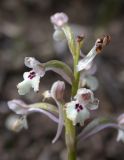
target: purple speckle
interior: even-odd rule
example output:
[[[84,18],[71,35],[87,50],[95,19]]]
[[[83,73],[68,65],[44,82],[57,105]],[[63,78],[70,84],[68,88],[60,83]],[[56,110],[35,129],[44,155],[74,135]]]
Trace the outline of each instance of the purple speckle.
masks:
[[[83,108],[82,105],[79,105],[80,110],[84,109]]]
[[[79,111],[83,110],[83,106],[79,104],[77,104],[76,103],[75,108],[77,111],[77,112],[81,112]]]
[[[36,75],[37,74],[33,71],[31,71],[28,77],[29,79],[33,79]]]

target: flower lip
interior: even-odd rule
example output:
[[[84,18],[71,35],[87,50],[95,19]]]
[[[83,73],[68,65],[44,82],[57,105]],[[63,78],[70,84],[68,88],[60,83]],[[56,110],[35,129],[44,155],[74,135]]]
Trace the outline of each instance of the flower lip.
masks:
[[[29,93],[32,87],[36,93],[37,91],[38,93],[39,89],[40,78],[44,76],[46,71],[44,65],[45,64],[43,64],[38,61],[33,57],[25,57],[24,61],[25,65],[26,66],[32,69],[30,70],[32,71],[27,72],[26,71],[23,75],[24,80],[22,82],[18,83],[17,88],[18,88],[18,92],[20,95],[24,95],[28,93],[28,91]]]
[[[89,118],[90,117],[90,113],[86,106],[82,104],[77,101],[72,101],[68,103],[67,102],[66,112],[67,118],[71,120],[73,123],[73,125],[75,125],[79,123],[81,124],[79,125],[84,125],[85,120]]]
[[[40,76],[41,75],[37,74],[34,70],[29,71],[31,72],[25,72],[23,75],[24,80],[22,82],[18,83],[17,88],[18,88],[18,92],[20,95],[24,95],[28,93],[31,89],[32,87],[36,93],[37,92],[39,91]]]
[[[98,108],[98,103],[99,103],[98,99],[94,98],[93,92],[90,90],[85,88],[82,88],[78,89],[76,96],[75,95],[74,100],[66,104],[66,110],[67,118],[71,120],[73,123],[73,125],[77,125],[75,124],[80,123],[80,125],[83,125],[85,121],[85,120],[89,119],[90,115],[90,110],[94,110]]]

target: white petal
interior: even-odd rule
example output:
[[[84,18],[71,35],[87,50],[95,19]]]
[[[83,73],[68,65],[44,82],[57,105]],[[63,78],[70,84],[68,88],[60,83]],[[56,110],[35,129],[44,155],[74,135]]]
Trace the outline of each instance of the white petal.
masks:
[[[27,114],[28,109],[26,104],[22,101],[17,99],[13,99],[15,100],[8,101],[8,104],[9,108],[17,114],[23,114],[21,115],[26,114]]]
[[[36,61],[37,60],[33,57],[25,57],[24,62],[25,66],[30,67],[28,68],[33,68],[33,66]]]
[[[23,76],[24,80],[28,80],[28,76],[30,75],[30,72],[24,72]]]
[[[86,85],[93,91],[97,90],[97,89],[99,85],[99,83],[96,77],[92,76],[87,76],[85,77]]]
[[[79,61],[78,65],[77,66],[77,71],[80,71],[88,68],[86,67],[89,66],[92,62],[96,55],[102,51],[103,47],[104,47],[109,44],[109,43],[111,39],[111,37],[107,35],[105,35],[105,36],[99,39],[97,39],[94,46],[91,50],[86,57]]]
[[[45,74],[45,69],[43,65],[44,64],[39,63],[33,66],[33,70],[41,77],[43,77]]]
[[[83,88],[79,88],[81,89],[78,89],[76,96],[74,98],[80,103],[84,105],[86,105],[90,102],[93,102],[94,101],[94,97],[93,92],[89,89]]]
[[[17,85],[18,91],[18,92],[20,95],[24,95],[27,94],[30,90],[32,86],[31,81],[29,80],[25,80],[27,79],[24,80]]]
[[[38,61],[33,57],[25,57],[25,61],[24,62],[26,66],[33,69],[35,73],[39,74],[42,78],[43,77],[45,73],[45,69],[43,65],[43,64]]]
[[[80,123],[80,125],[84,125],[84,121],[90,117],[90,114],[87,108],[83,107],[83,110],[82,110],[78,112],[77,111],[75,108],[75,107],[77,103],[77,101],[73,101],[67,104],[66,112],[67,118],[71,120],[73,123],[73,125],[77,125],[75,124]]]
[[[94,59],[97,54],[96,50],[96,46],[94,46],[91,50],[86,57],[79,61],[77,67],[77,71],[81,71],[82,70],[87,69],[87,67],[91,64],[92,64],[93,59]]]
[[[10,115],[7,119],[5,123],[6,127],[10,130],[15,131],[13,132],[18,132],[22,130],[23,128],[27,129],[28,128],[27,121],[26,117],[24,116],[20,117],[16,115]]]
[[[56,41],[61,41],[65,39],[65,35],[63,31],[60,29],[56,29],[53,34],[53,39]]]
[[[34,92],[38,92],[39,90],[40,76],[38,75],[37,74],[35,78],[34,76],[34,78],[30,80],[32,88],[34,89]]]
[[[76,121],[77,115],[78,114],[75,108],[76,102],[77,101],[73,101],[69,103],[67,103],[66,112],[67,118],[71,120],[73,123],[73,125],[76,125]]]
[[[79,124],[83,126],[85,121],[86,120],[90,117],[90,113],[87,108],[84,107],[82,111],[79,112],[76,118],[76,123],[81,123]]]
[[[121,141],[124,142],[124,131],[120,130],[119,129],[117,137],[117,141]]]
[[[87,104],[86,107],[91,110],[95,110],[98,109],[99,101],[96,97],[94,100],[94,101]]]

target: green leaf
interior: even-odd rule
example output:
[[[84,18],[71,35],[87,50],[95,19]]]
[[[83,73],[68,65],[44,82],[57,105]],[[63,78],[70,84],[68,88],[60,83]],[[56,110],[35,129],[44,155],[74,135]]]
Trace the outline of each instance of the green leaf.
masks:
[[[47,71],[51,70],[55,72],[61,76],[70,84],[72,84],[73,76],[72,71],[68,65],[60,61],[56,60],[53,60],[49,61],[44,64],[45,68],[46,72]]]
[[[40,103],[35,103],[27,106],[30,108],[37,108],[46,110],[55,114],[58,114],[58,110],[56,106],[53,105],[48,103],[42,103],[44,102]]]

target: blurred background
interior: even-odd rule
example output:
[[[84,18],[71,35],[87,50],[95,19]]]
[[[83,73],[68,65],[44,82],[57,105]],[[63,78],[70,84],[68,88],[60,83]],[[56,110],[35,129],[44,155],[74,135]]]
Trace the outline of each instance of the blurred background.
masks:
[[[51,141],[55,135],[57,126],[46,117],[43,115],[37,113],[33,114],[28,117],[29,126],[29,130],[23,130],[19,133],[15,133],[7,129],[5,125],[5,122],[8,117],[13,114],[7,107],[7,101],[15,98],[23,100],[28,103],[34,103],[42,100],[42,92],[50,88],[51,84],[56,80],[61,78],[52,72],[49,72],[41,81],[40,85],[41,91],[37,94],[31,93],[25,96],[20,96],[18,95],[16,86],[18,82],[22,81],[22,73],[28,69],[24,65],[24,56],[33,56],[42,62],[45,62],[52,59],[58,59],[71,64],[71,58],[66,43],[57,43],[52,39],[53,27],[50,22],[49,17],[56,12],[65,12],[69,17],[69,21],[76,35],[81,34],[85,35],[84,48],[81,50],[86,54],[94,44],[96,38],[106,33],[111,35],[112,39],[110,45],[95,59],[96,69],[97,67],[96,76],[99,82],[99,87],[95,94],[100,100],[100,107],[97,113],[99,115],[105,115],[112,114],[117,116],[124,111],[124,10],[124,0],[100,0],[102,1],[94,0],[95,1],[87,0],[64,0],[60,1],[56,0],[0,0],[0,160],[65,160],[66,151],[65,153],[64,135],[62,135],[59,141],[58,141],[52,146]],[[124,144],[116,142],[117,131],[112,129],[108,129],[97,134],[79,145],[78,152],[79,160],[124,160]]]

